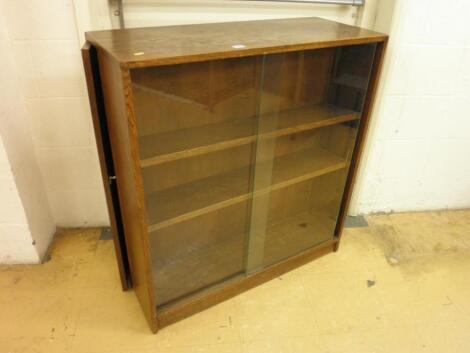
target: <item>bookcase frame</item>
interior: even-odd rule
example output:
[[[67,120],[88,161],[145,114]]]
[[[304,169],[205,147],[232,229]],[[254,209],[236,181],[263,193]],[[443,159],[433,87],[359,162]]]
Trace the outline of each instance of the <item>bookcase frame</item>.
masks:
[[[153,333],[159,329],[234,296],[328,253],[338,250],[347,211],[365,140],[387,41],[386,35],[317,18],[300,18],[296,19],[269,20],[87,32],[82,54],[102,175],[122,286],[123,290],[134,289]],[[257,270],[219,282],[165,305],[157,305],[153,274],[149,233],[182,221],[253,198],[252,192],[228,197],[205,208],[200,208],[150,224],[146,216],[148,205],[144,191],[143,168],[158,168],[165,163],[256,143],[261,139],[275,138],[349,122],[359,121],[350,159],[347,163],[340,160],[322,164],[322,155],[309,162],[315,164],[311,172],[298,175],[281,171],[282,176],[264,192],[271,192],[346,167],[345,182],[332,238]],[[139,138],[133,70],[203,62],[219,60],[238,60],[251,57],[260,58],[272,55],[363,45],[376,44],[362,110],[359,114],[348,110],[330,110],[324,107],[307,107],[308,116],[328,117],[328,119],[303,119],[306,114],[303,108],[284,111],[276,116],[280,129],[245,133],[251,120],[241,121],[239,128],[241,133],[233,138],[220,141],[232,122],[223,122],[204,127],[208,132],[206,136],[196,127],[184,135],[161,133],[147,139],[151,151],[153,141],[162,141],[171,152],[145,155]],[[294,170],[304,170],[304,159],[300,158],[290,162]],[[200,141],[192,145],[183,136],[200,136]],[[165,194],[157,192],[157,200],[161,200]],[[221,182],[221,176],[209,182]],[[174,194],[168,194],[169,200],[174,201]],[[270,121],[266,114],[262,121]],[[259,114],[252,119],[261,119]],[[188,194],[194,190],[188,187]]]

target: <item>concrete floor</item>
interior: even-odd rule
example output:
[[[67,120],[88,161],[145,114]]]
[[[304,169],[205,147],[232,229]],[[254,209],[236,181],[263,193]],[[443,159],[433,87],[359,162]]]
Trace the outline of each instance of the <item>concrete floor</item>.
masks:
[[[441,212],[368,216],[369,227],[347,228],[339,252],[324,257],[226,302],[162,330],[156,336],[150,333],[134,293],[121,291],[111,240],[99,240],[100,230],[67,230],[59,233],[52,247],[50,261],[38,266],[0,267],[0,353],[57,352],[123,353],[143,352],[272,353],[333,352],[343,353],[413,352],[470,352],[470,211]]]

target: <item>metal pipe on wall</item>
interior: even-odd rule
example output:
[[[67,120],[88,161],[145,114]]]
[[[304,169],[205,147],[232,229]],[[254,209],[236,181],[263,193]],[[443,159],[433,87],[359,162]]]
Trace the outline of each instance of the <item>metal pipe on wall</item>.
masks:
[[[309,3],[324,4],[328,4],[345,5],[360,6],[364,5],[365,1],[366,0],[241,0],[244,1],[257,1],[276,2],[297,3]]]
[[[363,6],[366,0],[241,0],[244,1],[254,1],[259,2],[261,1],[272,2],[299,3],[324,4],[340,5]],[[124,0],[108,0],[112,12],[114,16],[119,18],[119,28],[125,28],[125,27],[123,1]]]

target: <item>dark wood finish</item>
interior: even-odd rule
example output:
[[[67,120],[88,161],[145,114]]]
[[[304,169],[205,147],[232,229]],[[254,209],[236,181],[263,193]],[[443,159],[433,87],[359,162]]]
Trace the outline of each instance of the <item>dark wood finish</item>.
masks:
[[[260,272],[258,272],[247,277],[235,277],[231,282],[225,283],[217,287],[213,287],[190,298],[179,302],[175,305],[168,305],[161,308],[158,315],[158,323],[159,327],[164,327],[181,320],[185,318],[235,296],[261,284],[266,282],[322,256],[334,251],[337,240],[329,240],[317,246],[267,268]]]
[[[114,181],[110,177],[115,175],[111,149],[106,121],[104,105],[96,49],[87,42],[82,49],[82,57],[84,65],[86,79],[96,141],[107,205],[114,245],[119,271],[121,283],[123,290],[129,290],[132,286],[123,226],[120,212],[119,201],[119,196]]]
[[[286,52],[381,41],[385,40],[386,36],[382,34],[364,29],[322,19],[309,17],[311,18],[301,18],[235,22],[128,29],[87,32],[86,39],[96,46],[104,49],[122,65],[131,68],[184,63],[207,60],[248,56]],[[238,49],[231,46],[240,45],[246,46]]]
[[[369,82],[369,86],[365,100],[361,121],[351,162],[349,174],[347,179],[339,214],[337,224],[335,230],[335,236],[339,239],[341,238],[345,220],[348,210],[355,180],[359,166],[363,150],[364,144],[371,118],[372,111],[376,93],[378,87],[380,75],[384,59],[387,40],[377,43],[371,75]],[[337,251],[339,246],[339,240],[335,247],[335,251]]]
[[[266,188],[252,193],[248,186],[249,179],[243,177],[250,175],[251,166],[217,175],[180,186],[153,193],[147,196],[147,209],[151,223],[148,228],[150,232],[184,221],[197,217],[203,214],[243,202],[263,193],[267,193],[294,185],[324,174],[330,173],[346,167],[348,163],[337,156],[326,151],[318,151],[306,150],[299,153],[292,154],[275,159],[273,167],[273,184]]]
[[[116,179],[120,197],[120,205],[125,232],[133,286],[151,328],[155,332],[157,331],[156,312],[156,306],[151,278],[151,273],[148,236],[146,230],[146,226],[140,165],[137,142],[137,135],[132,103],[132,90],[130,86],[129,71],[120,67],[105,51],[98,51],[98,57],[104,97],[107,121],[116,174]]]
[[[126,246],[116,248],[127,252],[132,282],[147,319],[153,331],[209,307],[337,249],[362,151],[384,53],[387,35],[316,18],[301,18],[89,32],[86,36],[91,43],[83,52],[97,140],[102,142],[109,135],[110,154],[100,151],[100,160],[112,156],[117,188],[110,191],[115,219],[121,214]],[[102,162],[103,182],[107,182],[111,170]]]
[[[180,306],[180,298],[184,304],[187,293],[195,293],[208,287],[206,292],[210,292],[215,283],[229,281],[233,283],[239,281],[243,284],[244,276],[240,276],[243,272],[244,242],[245,238],[242,233],[231,232],[231,234],[220,241],[213,243],[208,246],[192,246],[188,252],[179,252],[175,249],[184,249],[188,247],[187,240],[182,236],[171,234],[163,234],[167,246],[160,244],[156,245],[166,249],[161,251],[160,265],[154,273],[155,282],[157,287],[159,278],[164,283],[171,280],[172,288],[158,288],[157,293],[159,297],[158,308],[163,308],[168,305],[167,297],[176,297],[172,302],[175,307]],[[285,252],[287,246],[290,253],[297,254],[307,248],[311,248],[312,241],[319,243],[330,240],[330,229],[334,224],[334,219],[327,219],[327,215],[320,213],[305,212],[294,216],[285,218],[280,222],[275,223],[268,229],[269,245],[265,250],[265,263],[271,265],[286,259]],[[234,208],[220,214],[225,215],[227,219],[233,219]],[[183,262],[174,262],[183,255],[190,260]],[[226,276],[227,268],[231,269],[231,276]],[[308,224],[308,227],[299,227],[299,224]],[[193,280],[195,276],[199,277],[197,283]],[[290,242],[285,242],[287,235]],[[175,295],[176,291],[181,295]],[[154,234],[150,234],[152,239]]]
[[[183,158],[191,157],[247,144],[254,142],[259,138],[271,138],[278,137],[358,119],[360,115],[356,112],[331,106],[314,105],[282,111],[281,114],[272,115],[267,114],[259,119],[277,121],[275,130],[256,134],[253,128],[256,122],[257,117],[251,117],[247,119],[232,120],[219,123],[198,126],[188,130],[180,130],[147,136],[141,138],[141,154],[144,158],[141,162],[142,167],[147,167]]]

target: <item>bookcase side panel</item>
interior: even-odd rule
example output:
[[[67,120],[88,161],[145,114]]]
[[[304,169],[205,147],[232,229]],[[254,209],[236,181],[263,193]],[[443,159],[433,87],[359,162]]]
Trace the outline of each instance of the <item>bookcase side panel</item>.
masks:
[[[100,163],[102,177],[106,198],[110,222],[110,226],[113,237],[114,245],[119,271],[121,283],[123,290],[127,290],[132,288],[132,282],[129,270],[127,251],[125,244],[124,233],[120,211],[119,198],[115,182],[112,178],[115,174],[106,120],[102,90],[97,57],[96,48],[87,42],[82,49],[82,56],[85,72],[91,111],[92,115],[95,137]]]
[[[142,178],[140,172],[140,164],[136,139],[136,130],[132,97],[132,91],[130,85],[129,71],[120,67],[118,63],[106,53],[99,50],[99,63],[103,89],[107,121],[116,174],[116,180],[120,197],[120,203],[133,285],[137,296],[152,330],[157,332],[156,308],[151,276],[149,246],[142,189]]]
[[[379,82],[381,72],[387,43],[387,38],[383,41],[377,42],[370,75],[367,92],[364,101],[362,116],[353,152],[351,159],[351,163],[342,198],[338,219],[335,230],[335,235],[338,239],[335,250],[336,251],[339,246],[339,241],[342,235],[344,224],[353,190],[355,178],[358,170],[368,129],[370,122],[372,110]]]

